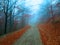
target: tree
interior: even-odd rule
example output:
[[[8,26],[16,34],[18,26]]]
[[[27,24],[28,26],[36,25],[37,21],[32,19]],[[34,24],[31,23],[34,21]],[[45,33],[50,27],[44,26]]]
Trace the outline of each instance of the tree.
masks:
[[[7,29],[10,25],[10,31],[11,29],[12,24],[13,20],[12,22],[13,18],[13,12],[14,6],[18,0],[17,0],[13,2],[10,0],[2,0],[1,4],[2,2],[2,8],[4,9],[2,9],[5,15],[5,29],[4,33],[7,33]]]

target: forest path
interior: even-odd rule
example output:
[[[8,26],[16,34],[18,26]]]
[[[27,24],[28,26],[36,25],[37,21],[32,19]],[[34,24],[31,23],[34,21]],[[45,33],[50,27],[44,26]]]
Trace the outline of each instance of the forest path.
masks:
[[[38,28],[34,26],[30,26],[32,27],[26,31],[22,36],[22,37],[17,40],[13,45],[43,45],[42,42]]]

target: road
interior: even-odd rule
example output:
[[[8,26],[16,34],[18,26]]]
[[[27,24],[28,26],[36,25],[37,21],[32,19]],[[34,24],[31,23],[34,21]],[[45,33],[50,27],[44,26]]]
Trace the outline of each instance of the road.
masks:
[[[21,37],[12,45],[43,45],[42,42],[40,35],[40,34],[37,27],[35,26],[31,26],[31,28],[26,31],[22,36],[23,37]]]

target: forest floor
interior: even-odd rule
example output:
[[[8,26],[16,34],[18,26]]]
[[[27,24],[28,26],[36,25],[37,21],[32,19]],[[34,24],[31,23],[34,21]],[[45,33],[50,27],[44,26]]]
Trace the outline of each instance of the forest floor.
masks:
[[[49,23],[47,23],[38,25],[39,31],[41,33],[41,37],[44,44],[45,45],[60,45],[60,22],[52,24],[51,22]]]
[[[36,28],[35,26],[33,27],[29,26],[25,26],[22,30],[21,28],[20,30],[6,35],[1,38],[0,39],[0,45],[60,45],[60,22],[58,23],[54,23],[53,25],[50,21],[50,23],[39,24]]]

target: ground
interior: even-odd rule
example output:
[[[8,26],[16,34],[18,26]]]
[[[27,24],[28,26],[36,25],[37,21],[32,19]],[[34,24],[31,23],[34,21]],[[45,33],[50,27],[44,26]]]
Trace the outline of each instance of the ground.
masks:
[[[50,22],[50,23],[39,24],[38,26],[26,26],[22,29],[21,29],[18,31],[16,31],[12,33],[6,35],[1,38],[0,39],[0,45],[60,45],[60,22],[56,23],[54,23],[54,24]]]

